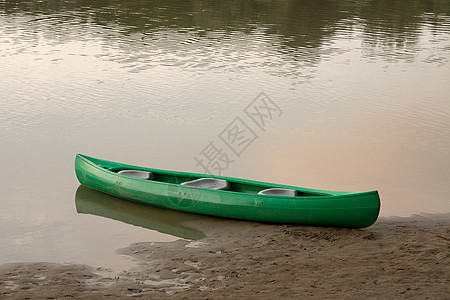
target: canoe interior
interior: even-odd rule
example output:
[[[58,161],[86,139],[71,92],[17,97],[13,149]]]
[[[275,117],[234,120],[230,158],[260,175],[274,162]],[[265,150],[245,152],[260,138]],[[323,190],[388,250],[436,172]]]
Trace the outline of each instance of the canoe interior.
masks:
[[[139,167],[126,165],[104,161],[97,159],[88,158],[95,162],[98,165],[109,171],[116,173],[123,170],[132,170],[151,171],[156,177],[152,181],[168,183],[178,185],[184,182],[195,180],[195,179],[212,177],[217,178],[225,178],[230,184],[230,188],[226,190],[229,192],[235,192],[251,194],[258,194],[261,190],[277,187],[283,187],[293,189],[295,189],[298,193],[297,197],[331,196],[335,194],[314,190],[311,191],[294,187],[260,183],[256,184],[252,184],[245,182],[245,180],[226,177],[189,173],[175,172]]]

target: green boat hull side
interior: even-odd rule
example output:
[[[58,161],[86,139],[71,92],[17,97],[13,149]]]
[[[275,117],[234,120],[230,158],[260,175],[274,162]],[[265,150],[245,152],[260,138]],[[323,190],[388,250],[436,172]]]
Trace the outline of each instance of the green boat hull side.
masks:
[[[227,177],[161,170],[139,167],[92,158],[80,154],[76,156],[75,167],[77,177],[81,184],[88,187],[114,196],[147,204],[187,212],[230,218],[273,223],[295,224],[363,228],[372,225],[377,219],[380,208],[380,201],[377,191],[359,193],[339,192],[308,189]],[[315,196],[295,197],[290,197],[259,195],[255,193],[246,193],[201,189],[164,182],[138,179],[117,174],[107,169],[129,169],[153,171],[161,174],[173,176],[175,182],[177,177],[186,178],[210,177],[226,179],[234,183],[266,188],[270,187],[293,188],[302,192],[315,193]]]

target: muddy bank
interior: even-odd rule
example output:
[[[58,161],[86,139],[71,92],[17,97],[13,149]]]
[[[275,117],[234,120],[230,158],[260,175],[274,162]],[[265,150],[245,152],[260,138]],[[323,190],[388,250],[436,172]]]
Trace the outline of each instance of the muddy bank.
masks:
[[[125,270],[114,276],[105,276],[101,269],[83,265],[65,265],[49,263],[28,263],[8,264],[0,266],[0,298],[79,298],[122,298],[126,296],[162,298],[169,296],[176,298],[212,298],[216,299],[234,297],[254,298],[269,297],[297,298],[302,296],[359,298],[374,297],[391,298],[401,296],[444,298],[450,294],[450,260],[449,256],[450,236],[450,214],[413,216],[408,218],[381,218],[375,225],[363,230],[352,229],[273,225],[210,218],[198,223],[187,224],[207,234],[207,238],[197,241],[180,240],[172,243],[137,243],[117,251],[122,254],[131,256],[139,263],[137,268]]]

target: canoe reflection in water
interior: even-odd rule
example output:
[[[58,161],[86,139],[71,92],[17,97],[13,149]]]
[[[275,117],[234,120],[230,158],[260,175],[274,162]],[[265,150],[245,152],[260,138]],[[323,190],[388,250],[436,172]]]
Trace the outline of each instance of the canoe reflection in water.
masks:
[[[163,233],[186,239],[198,240],[207,236],[199,231],[181,224],[184,222],[205,218],[198,215],[180,212],[138,203],[125,200],[105,194],[80,185],[76,192],[75,200],[77,213],[88,214],[104,217],[137,226],[154,230]]]

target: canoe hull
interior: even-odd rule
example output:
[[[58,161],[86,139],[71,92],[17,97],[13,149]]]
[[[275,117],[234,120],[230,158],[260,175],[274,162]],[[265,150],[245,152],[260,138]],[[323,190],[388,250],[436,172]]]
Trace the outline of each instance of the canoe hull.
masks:
[[[78,154],[75,161],[75,167],[77,178],[82,185],[117,197],[148,204],[186,212],[238,219],[274,223],[346,227],[361,228],[370,226],[375,222],[379,214],[380,202],[377,191],[358,193],[337,192],[313,190],[234,178],[190,173],[166,171],[132,166],[93,158]],[[292,188],[310,193],[317,192],[317,195],[291,197],[260,195],[256,193],[248,193],[202,189],[185,186],[178,184],[188,178],[197,178],[199,177],[212,177],[229,180],[237,187],[241,186],[252,187],[271,187]],[[117,174],[111,169],[131,169],[155,172],[162,178],[170,178],[164,182],[138,179]]]

